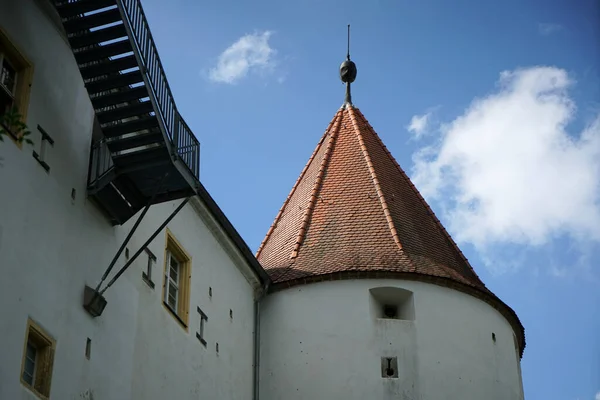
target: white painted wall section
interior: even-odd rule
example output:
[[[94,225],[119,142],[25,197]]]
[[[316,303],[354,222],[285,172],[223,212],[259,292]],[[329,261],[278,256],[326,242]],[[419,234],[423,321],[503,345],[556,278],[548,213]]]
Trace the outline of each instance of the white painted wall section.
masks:
[[[426,283],[385,279],[387,280],[349,280],[322,282],[293,287],[269,295],[261,305],[260,387],[261,400],[292,399],[478,399],[522,399],[520,381],[511,325],[494,309],[478,299],[454,290]],[[415,320],[378,319],[373,310],[370,289],[379,287],[399,287],[413,292]],[[398,361],[398,379],[381,378],[381,357],[395,357]]]
[[[184,330],[162,304],[165,231],[148,246],[157,258],[153,272],[154,290],[141,279],[147,264],[145,252],[105,294],[108,303],[101,317],[92,319],[81,306],[84,284],[95,286],[136,218],[121,227],[113,227],[85,196],[93,117],[93,109],[70,48],[43,5],[51,7],[47,0],[0,0],[0,26],[34,66],[27,122],[37,146],[41,140],[38,124],[55,140],[54,147],[47,147],[46,160],[51,168],[48,174],[32,156],[32,147],[24,144],[21,150],[7,138],[0,145],[0,268],[3,277],[0,281],[0,336],[3,351],[0,360],[0,399],[22,400],[38,398],[19,382],[27,318],[31,317],[57,341],[50,399],[247,399],[252,390],[253,300],[258,281],[201,203],[186,206],[168,227],[192,258],[189,328]],[[152,207],[128,246],[131,256],[180,202],[176,201]],[[208,315],[205,331],[206,347],[196,338],[199,322],[198,306]],[[85,357],[86,338],[91,338],[91,358]],[[116,265],[113,274],[127,261],[123,254]],[[75,201],[70,198],[73,188],[76,193]]]

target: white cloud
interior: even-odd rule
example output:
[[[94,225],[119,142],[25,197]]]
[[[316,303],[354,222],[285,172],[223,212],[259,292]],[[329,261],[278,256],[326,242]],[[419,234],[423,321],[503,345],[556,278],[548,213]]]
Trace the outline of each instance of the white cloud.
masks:
[[[549,35],[553,33],[557,32],[563,29],[562,25],[551,23],[539,23],[538,26],[538,32],[542,35]]]
[[[431,112],[428,112],[422,115],[414,115],[411,119],[410,123],[406,127],[407,130],[413,134],[416,139],[418,139],[424,135],[427,131],[430,122],[431,116]]]
[[[597,392],[595,396],[595,400],[600,400],[600,391],[598,392]]]
[[[566,126],[574,118],[575,106],[567,91],[573,83],[565,70],[552,67],[534,67],[501,72],[497,91],[483,98],[476,99],[461,116],[442,126],[439,142],[432,146],[424,147],[414,155],[413,180],[426,198],[439,200],[451,230],[458,241],[472,243],[484,258],[492,253],[490,245],[544,245],[560,235],[567,235],[576,240],[600,240],[600,114],[577,136],[567,134]]]
[[[214,82],[231,84],[235,83],[247,75],[252,70],[263,71],[269,71],[273,69],[274,65],[274,61],[273,57],[276,52],[269,44],[269,40],[273,32],[269,31],[265,31],[261,33],[248,34],[243,36],[230,46],[219,56],[216,66],[209,71],[209,78]]]

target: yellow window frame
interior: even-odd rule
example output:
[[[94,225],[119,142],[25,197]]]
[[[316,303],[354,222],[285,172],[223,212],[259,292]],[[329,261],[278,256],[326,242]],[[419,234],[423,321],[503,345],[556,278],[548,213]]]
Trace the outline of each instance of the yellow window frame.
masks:
[[[189,254],[171,232],[167,227],[165,237],[165,243],[164,262],[162,300],[163,306],[187,332],[189,323],[189,306],[190,302],[192,258]],[[166,302],[166,293],[168,281],[169,253],[178,261],[180,270],[179,275],[177,298],[177,310],[173,310]]]
[[[20,372],[20,382],[40,398],[45,400],[49,398],[50,393],[56,342],[49,334],[34,321],[28,317],[26,328],[25,341],[24,341],[22,361]],[[30,341],[36,349],[36,359],[33,386],[23,379],[27,350],[27,346]]]
[[[14,105],[17,111],[22,116],[22,122],[26,123],[30,96],[30,90],[32,82],[34,69],[33,64],[29,61],[14,43],[6,32],[0,26],[0,51],[8,60],[15,69],[17,74],[17,81],[14,96]],[[6,135],[21,149],[23,143],[11,135]]]

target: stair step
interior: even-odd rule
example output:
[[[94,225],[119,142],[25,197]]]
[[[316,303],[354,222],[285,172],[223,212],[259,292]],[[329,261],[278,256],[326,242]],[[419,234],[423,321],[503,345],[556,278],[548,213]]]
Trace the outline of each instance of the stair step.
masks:
[[[73,49],[77,49],[88,46],[128,36],[124,24],[119,24],[92,32],[88,32],[84,34],[69,37],[69,42]]]
[[[88,63],[88,62],[105,59],[109,57],[118,55],[130,52],[133,50],[130,43],[128,39],[127,39],[105,45],[100,46],[79,52],[74,55],[78,64]]]
[[[61,4],[56,6],[56,8],[62,18],[66,18],[75,16],[100,9],[107,7],[112,6],[116,4],[115,0],[80,0],[75,2],[64,2]]]
[[[139,133],[135,135],[110,141],[107,142],[107,145],[111,152],[117,152],[134,148],[146,145],[158,143],[162,143],[164,139],[162,134],[158,128],[156,128],[151,131],[146,133]]]
[[[120,136],[126,134],[140,131],[146,129],[158,128],[158,120],[154,115],[146,117],[127,122],[121,123],[113,126],[102,128],[103,133],[107,137],[113,137]]]
[[[72,20],[63,21],[63,25],[67,33],[77,32],[119,21],[121,21],[121,15],[118,8],[111,9],[87,16],[71,19]]]
[[[108,94],[101,96],[96,97],[92,99],[92,103],[95,109],[96,109],[125,102],[144,98],[149,96],[148,92],[145,86],[139,86],[131,88],[127,88]]]
[[[145,164],[153,164],[157,162],[166,161],[170,160],[170,155],[165,145],[136,151],[116,156],[113,157],[114,164],[119,168],[126,168],[134,166],[141,167]]]
[[[122,74],[120,74],[103,79],[92,82],[87,83],[86,86],[88,93],[92,94],[117,88],[126,87],[129,85],[141,82],[143,82],[143,78],[141,72],[138,70],[132,71]]]
[[[137,61],[134,55],[130,55],[118,59],[107,61],[86,67],[80,68],[81,74],[84,79],[88,79],[108,74],[114,72],[116,72],[136,67],[138,66]]]
[[[96,113],[99,122],[102,124],[109,122],[116,121],[131,117],[140,116],[154,111],[153,105],[150,101],[135,103],[123,107],[115,108],[117,109]]]

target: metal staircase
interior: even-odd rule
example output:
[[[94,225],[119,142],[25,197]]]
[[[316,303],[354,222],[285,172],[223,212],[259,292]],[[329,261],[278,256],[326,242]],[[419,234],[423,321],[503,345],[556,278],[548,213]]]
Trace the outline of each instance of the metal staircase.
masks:
[[[199,184],[199,142],[178,112],[144,13],[139,0],[55,0],[54,4],[59,14],[96,113],[96,127],[102,134],[93,141],[88,178],[88,194],[104,211],[113,224],[122,224],[143,208],[149,205],[194,195]]]

